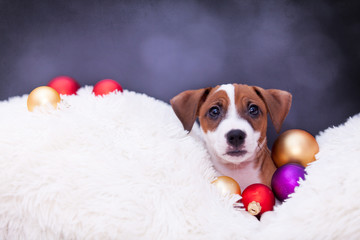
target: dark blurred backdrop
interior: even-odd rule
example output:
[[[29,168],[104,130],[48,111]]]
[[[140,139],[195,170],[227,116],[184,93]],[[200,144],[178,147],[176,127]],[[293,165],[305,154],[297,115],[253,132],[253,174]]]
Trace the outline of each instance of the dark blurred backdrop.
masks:
[[[305,129],[314,135],[330,126],[337,125],[360,111],[359,61],[360,53],[360,22],[358,1],[274,1],[270,0],[206,1],[156,1],[152,0],[134,1],[81,0],[65,1],[0,0],[0,101],[13,96],[27,94],[37,86],[45,85],[56,75],[71,75],[82,85],[93,85],[101,79],[110,78],[116,80],[126,89],[144,93],[167,102],[172,97],[184,90],[200,88],[225,83],[242,83],[269,88],[277,88],[289,91],[293,94],[293,105],[282,129],[298,128]],[[275,136],[274,129],[269,127],[270,145]]]

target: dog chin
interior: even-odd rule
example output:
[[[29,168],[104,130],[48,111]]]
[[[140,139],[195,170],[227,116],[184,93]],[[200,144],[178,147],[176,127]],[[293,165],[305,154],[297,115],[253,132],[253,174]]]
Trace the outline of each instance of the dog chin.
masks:
[[[248,152],[242,154],[240,153],[238,154],[230,153],[216,154],[218,155],[218,159],[224,164],[232,164],[237,165],[242,163],[247,162],[252,160],[252,154]]]

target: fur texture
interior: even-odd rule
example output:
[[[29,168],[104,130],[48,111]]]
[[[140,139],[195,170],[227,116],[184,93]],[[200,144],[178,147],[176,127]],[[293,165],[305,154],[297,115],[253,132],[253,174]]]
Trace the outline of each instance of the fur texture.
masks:
[[[326,130],[317,137],[320,147],[317,161],[307,168],[308,175],[291,199],[276,208],[274,212],[264,214],[261,221],[245,212],[233,210],[232,205],[238,198],[228,196],[222,197],[210,183],[216,174],[211,165],[207,151],[201,142],[186,133],[169,105],[144,95],[126,91],[122,94],[113,94],[103,97],[96,97],[91,94],[91,87],[81,88],[77,96],[65,96],[59,110],[28,112],[26,106],[27,96],[13,98],[0,104],[0,239],[360,239],[360,115],[353,117],[344,125]]]

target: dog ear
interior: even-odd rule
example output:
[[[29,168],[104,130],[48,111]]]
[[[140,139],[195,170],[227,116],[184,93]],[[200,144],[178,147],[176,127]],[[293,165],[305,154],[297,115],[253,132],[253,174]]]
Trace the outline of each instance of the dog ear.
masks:
[[[265,103],[271,119],[276,130],[278,134],[279,133],[282,125],[290,109],[292,100],[292,96],[289,92],[276,89],[268,89],[266,90],[262,88],[255,86],[253,87],[255,91],[262,99]]]
[[[191,131],[194,123],[199,114],[199,110],[201,106],[205,101],[212,87],[196,90],[191,90],[185,91],[179,94],[170,100],[171,105],[175,113],[181,122],[185,130]]]

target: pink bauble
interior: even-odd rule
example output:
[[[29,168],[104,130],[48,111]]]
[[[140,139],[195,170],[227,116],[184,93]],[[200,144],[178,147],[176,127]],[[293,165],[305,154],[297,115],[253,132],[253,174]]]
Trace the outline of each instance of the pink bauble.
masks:
[[[76,94],[77,90],[81,87],[80,86],[76,81],[76,80],[68,76],[60,76],[53,78],[48,84],[48,86],[56,90],[59,94],[66,95],[71,95]]]
[[[105,95],[111,92],[118,91],[123,92],[123,89],[121,85],[117,82],[111,79],[106,79],[102,80],[97,83],[96,84],[93,89],[93,93],[97,96],[101,95]]]

